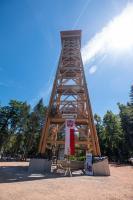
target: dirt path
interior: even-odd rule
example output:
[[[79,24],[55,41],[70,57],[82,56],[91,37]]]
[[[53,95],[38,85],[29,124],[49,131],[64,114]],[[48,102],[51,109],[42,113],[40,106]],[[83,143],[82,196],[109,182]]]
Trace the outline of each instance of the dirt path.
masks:
[[[71,177],[62,177],[54,178],[41,175],[35,175],[29,176],[27,169],[28,163],[24,162],[0,162],[0,200],[106,200],[133,200],[133,168],[130,166],[122,166],[120,167],[110,166],[111,173],[111,177],[96,177],[78,176],[70,178]]]

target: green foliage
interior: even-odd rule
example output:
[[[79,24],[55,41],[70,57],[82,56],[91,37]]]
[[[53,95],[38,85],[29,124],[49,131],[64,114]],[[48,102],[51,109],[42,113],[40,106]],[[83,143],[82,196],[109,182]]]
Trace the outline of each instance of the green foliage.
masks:
[[[121,157],[121,150],[120,148],[122,143],[123,137],[123,133],[119,116],[118,116],[114,114],[110,111],[107,111],[107,112],[104,117],[103,120],[104,129],[103,134],[103,138],[105,142],[106,151],[106,155],[110,158],[111,158],[115,161]]]
[[[102,155],[105,155],[109,157],[110,159],[115,161],[119,159],[120,161],[121,157],[121,146],[123,139],[123,131],[121,125],[120,117],[114,114],[110,111],[106,111],[108,112],[104,115],[103,120],[95,115],[94,118],[96,122],[96,127],[99,138]]]
[[[100,116],[96,114],[95,113],[94,118],[96,127],[97,133],[99,140],[99,141],[100,146],[101,150],[103,156],[104,152],[106,156],[106,153],[103,151],[105,151],[104,138],[104,129],[103,122]]]
[[[69,158],[70,160],[81,161],[85,161],[86,157],[87,156],[70,156]]]
[[[44,120],[46,112],[46,108],[43,104],[43,100],[41,99],[33,109],[32,111],[29,105],[25,102],[15,101],[17,100],[12,100],[10,101],[8,106],[0,107],[0,152],[4,153],[5,154],[15,155],[22,154],[26,157],[28,155],[33,155],[37,154],[40,135]]]
[[[131,88],[129,96],[130,96],[130,102],[132,105],[133,107],[133,86],[132,84]]]
[[[19,154],[25,156],[23,157],[29,156],[36,155],[38,151],[38,147],[42,128],[45,122],[46,111],[47,109],[43,104],[42,98],[35,106],[33,109],[25,102],[15,100],[11,100],[8,106],[0,106],[0,152],[4,154],[9,154],[14,156]],[[124,161],[133,156],[133,86],[131,86],[130,95],[130,102],[125,105],[118,103],[119,110],[119,114],[117,115],[111,112],[112,111],[107,111],[103,118],[102,118],[96,114],[94,116],[97,131],[99,139],[101,150],[102,155],[108,156],[110,160],[115,161]],[[76,151],[75,156],[70,157],[70,159],[75,160],[85,160],[85,152],[79,151],[76,146]]]
[[[94,118],[99,139],[102,155],[106,155],[111,159],[109,160],[118,161],[127,161],[128,159],[129,158],[133,156],[133,86],[131,86],[130,95],[130,102],[125,105],[118,103],[119,110],[119,114],[117,115],[114,114],[110,111],[106,111],[108,112],[104,115],[103,120],[96,114],[95,113]]]
[[[0,149],[4,148],[4,147],[8,140],[9,136],[9,132],[8,130],[10,118],[12,114],[11,110],[9,106],[3,106],[5,107],[0,107]]]
[[[133,107],[132,105],[128,103],[127,105],[119,104],[118,103],[120,111],[120,115],[122,126],[123,131],[124,135],[123,146],[122,145],[123,149],[123,153],[125,157],[131,157],[133,154]]]

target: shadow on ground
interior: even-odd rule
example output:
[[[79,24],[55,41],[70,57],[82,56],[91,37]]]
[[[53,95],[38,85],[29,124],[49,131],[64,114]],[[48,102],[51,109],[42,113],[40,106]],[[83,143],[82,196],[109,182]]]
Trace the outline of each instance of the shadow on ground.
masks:
[[[1,167],[0,168],[0,183],[7,183],[18,182],[29,181],[45,179],[57,178],[61,178],[65,177],[64,174],[65,173],[52,173],[36,174],[30,174],[28,171],[28,166],[3,166]],[[83,174],[79,173],[75,174],[73,174],[73,177],[78,176],[83,176]]]

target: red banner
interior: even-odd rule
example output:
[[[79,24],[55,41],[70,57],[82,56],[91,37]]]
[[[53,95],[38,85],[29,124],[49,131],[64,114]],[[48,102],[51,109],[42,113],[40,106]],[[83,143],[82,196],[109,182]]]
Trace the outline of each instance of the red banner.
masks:
[[[70,129],[70,155],[74,155],[75,153],[75,140],[74,133],[74,129]]]

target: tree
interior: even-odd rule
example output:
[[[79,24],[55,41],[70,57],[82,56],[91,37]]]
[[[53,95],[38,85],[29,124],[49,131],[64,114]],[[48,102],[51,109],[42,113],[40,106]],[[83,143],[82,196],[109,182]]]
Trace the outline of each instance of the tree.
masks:
[[[3,106],[5,107],[0,107],[0,151],[4,152],[2,151],[4,151],[4,147],[7,141],[9,136],[9,132],[8,127],[10,117],[12,114],[11,110],[9,106]]]
[[[105,152],[108,157],[112,160],[117,161],[119,159],[121,159],[121,155],[122,151],[121,146],[123,138],[123,134],[120,120],[119,116],[114,114],[110,111],[106,111],[108,112],[104,115],[103,121],[104,129],[103,136],[103,140],[105,147],[106,152]]]
[[[125,158],[129,158],[129,157],[133,156],[133,107],[132,105],[128,103],[127,105],[119,104],[118,104],[120,112],[120,117],[123,131],[124,135],[123,146],[123,153]]]
[[[25,102],[15,100],[11,100],[7,106],[0,106],[0,152],[7,154],[13,155],[23,154],[25,157],[30,156],[35,156],[38,151],[38,147],[43,126],[44,126],[47,107],[43,105],[43,99],[40,99],[33,109],[31,109],[30,105]],[[133,156],[133,86],[131,86],[130,95],[130,101],[125,105],[118,103],[119,111],[118,115],[113,114],[111,111],[107,111],[107,112],[102,119],[99,115],[95,114],[94,117],[96,128],[98,134],[102,155],[108,155],[109,159],[115,161],[122,160],[126,160]]]
[[[104,139],[104,129],[103,122],[100,116],[96,114],[94,115],[94,119],[96,127],[97,133],[99,140],[100,147],[101,151],[101,154],[104,155],[106,154],[105,150]]]
[[[31,107],[25,102],[18,101],[16,100],[12,100],[10,101],[8,106],[4,106],[4,107],[0,106],[0,152],[2,149],[3,153],[13,155],[23,154],[24,156],[25,157],[29,155],[33,155],[37,154],[40,137],[40,136],[45,119],[46,112],[47,108],[43,105],[43,101],[41,98],[38,103],[36,105],[31,112]]]
[[[38,123],[38,125],[36,127],[36,133],[33,147],[35,148],[36,146],[36,153],[38,152],[38,148],[41,134],[45,121],[46,114],[47,110],[47,107],[43,105],[43,99],[40,99],[36,106],[34,108],[34,112],[36,116]]]
[[[9,107],[12,112],[11,113],[8,123],[8,129],[9,135],[10,133],[9,139],[6,144],[6,152],[10,152],[10,154],[16,154],[23,153],[24,155],[25,150],[25,146],[24,141],[25,133],[27,129],[27,121],[29,116],[30,110],[30,106],[25,102],[18,101],[14,100],[11,100],[9,103]]]
[[[35,155],[38,153],[38,147],[40,139],[40,134],[41,136],[42,129],[44,122],[47,108],[43,105],[43,99],[40,99],[38,103],[35,106],[29,116],[28,123],[27,131],[25,133],[25,142],[26,150],[27,154],[32,155],[30,156]]]
[[[130,95],[130,102],[133,107],[133,84],[131,87],[129,97]]]

